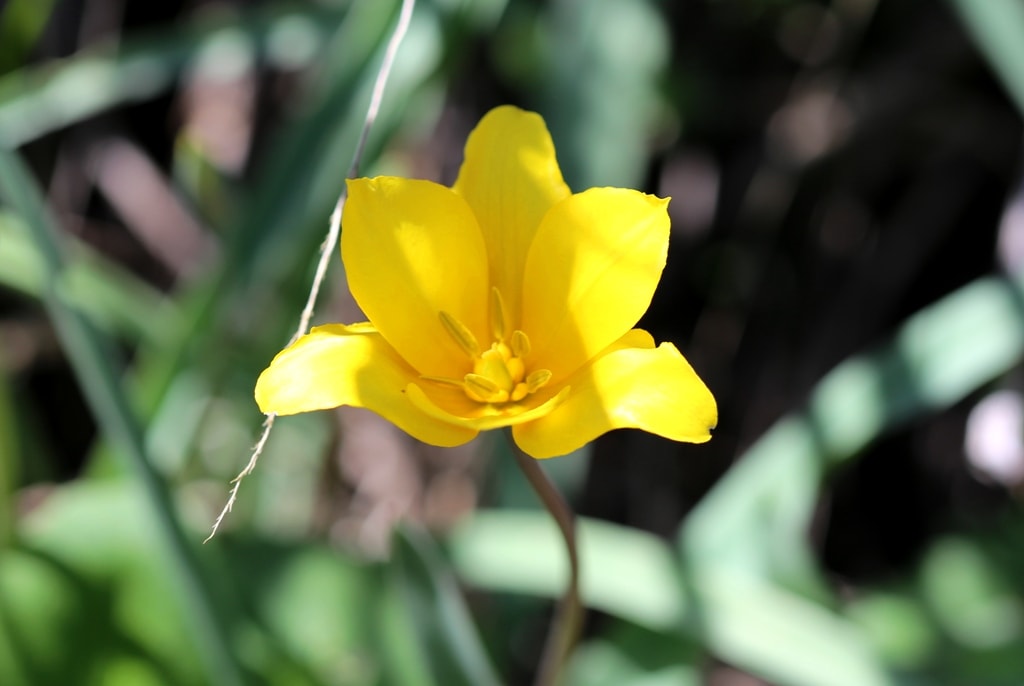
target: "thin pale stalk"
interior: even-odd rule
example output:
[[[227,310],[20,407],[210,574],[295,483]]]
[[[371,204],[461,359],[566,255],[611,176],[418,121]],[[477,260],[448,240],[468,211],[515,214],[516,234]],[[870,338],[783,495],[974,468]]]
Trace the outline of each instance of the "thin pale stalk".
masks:
[[[583,609],[579,593],[579,562],[576,538],[575,515],[561,494],[534,458],[527,455],[515,444],[510,431],[506,430],[505,435],[518,465],[544,506],[554,519],[562,535],[569,561],[570,576],[567,588],[553,619],[535,682],[535,686],[553,686],[558,683],[561,672],[577,641],[582,627]]]
[[[393,66],[397,52],[407,32],[415,5],[415,0],[403,0],[398,20],[386,48],[376,79],[358,142],[346,177],[356,179],[370,131],[378,115],[385,87]],[[347,187],[343,187],[330,217],[328,233],[321,246],[313,281],[296,329],[287,345],[293,344],[307,332],[314,313],[315,306],[340,235],[342,213],[347,197]],[[234,505],[242,482],[254,469],[271,434],[276,417],[276,413],[267,413],[263,429],[246,465],[238,475],[233,479],[227,502],[214,522],[205,543],[214,537],[223,521]]]

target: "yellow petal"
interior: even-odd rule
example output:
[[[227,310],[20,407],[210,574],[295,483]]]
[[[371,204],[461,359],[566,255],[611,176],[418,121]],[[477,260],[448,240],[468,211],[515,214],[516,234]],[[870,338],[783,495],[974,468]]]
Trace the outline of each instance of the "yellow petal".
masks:
[[[648,307],[665,264],[670,223],[666,208],[668,201],[627,189],[596,188],[571,196],[557,205],[544,217],[528,256],[524,275],[522,328],[530,338],[534,350],[527,362],[529,368],[551,369],[556,384],[602,351],[634,326]]]
[[[469,400],[461,389],[443,388],[430,389],[429,394],[417,384],[410,384],[406,389],[406,394],[412,404],[424,413],[441,421],[478,431],[488,430],[532,421],[551,412],[568,397],[570,389],[566,387],[557,392],[544,397],[537,396],[532,402],[494,406]]]
[[[385,340],[369,326],[330,325],[318,327],[278,354],[257,381],[255,392],[256,400],[262,412],[286,415],[347,405],[367,408],[382,416],[416,438],[433,445],[444,446],[460,445],[472,439],[477,431],[440,421],[423,413],[407,400],[402,390],[419,374],[404,362]]]
[[[510,106],[503,106],[492,110],[484,116],[468,138],[465,150],[465,158],[453,189],[468,201],[485,235],[492,274],[492,284],[499,289],[514,324],[519,321],[522,274],[528,251],[541,220],[550,207],[570,194],[559,169],[552,140],[543,120],[539,115]]]
[[[480,340],[489,340],[488,316],[489,288],[486,251],[480,230],[467,203],[452,190],[431,182],[390,177],[349,180],[349,196],[344,210],[341,249],[349,286],[359,306],[384,338],[421,374],[459,377],[466,372],[466,355],[440,321],[442,310],[465,326]]]
[[[711,438],[710,430],[717,424],[717,407],[714,397],[686,360],[671,343],[663,343],[657,348],[619,348],[601,356],[570,379],[571,392],[563,402],[546,415],[532,422],[513,426],[514,440],[526,453],[538,459],[567,454],[606,432],[617,428],[637,428],[672,440],[699,443]]]

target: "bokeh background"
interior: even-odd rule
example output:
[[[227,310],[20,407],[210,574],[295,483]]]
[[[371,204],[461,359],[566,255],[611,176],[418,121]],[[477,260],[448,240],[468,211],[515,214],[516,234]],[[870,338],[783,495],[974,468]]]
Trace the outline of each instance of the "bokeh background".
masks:
[[[719,399],[720,425],[706,446],[678,445],[636,432],[613,432],[577,454],[543,463],[580,514],[587,624],[565,682],[574,686],[1024,684],[1024,280],[1024,195],[1020,184],[1024,95],[1024,5],[1017,0],[420,0],[369,143],[362,171],[453,181],[467,132],[492,105],[513,103],[545,115],[570,186],[617,185],[673,197],[669,265],[643,326],[682,349]],[[320,685],[529,683],[567,570],[559,540],[496,433],[457,451],[418,445],[370,413],[346,410],[282,419],[218,537],[200,546],[261,429],[251,392],[255,378],[295,328],[398,6],[396,0],[251,1],[233,0],[5,0],[0,7],[0,679],[4,685]],[[334,260],[315,321],[356,320],[339,261]]]

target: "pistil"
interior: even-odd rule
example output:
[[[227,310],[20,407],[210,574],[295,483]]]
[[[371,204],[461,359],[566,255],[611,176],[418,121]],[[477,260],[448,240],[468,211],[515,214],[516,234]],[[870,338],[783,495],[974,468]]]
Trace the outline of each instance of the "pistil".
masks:
[[[540,369],[527,374],[525,361],[531,350],[529,338],[523,330],[515,329],[508,333],[511,328],[502,297],[497,289],[492,289],[490,318],[492,342],[488,349],[483,351],[475,335],[468,328],[447,312],[440,312],[441,323],[452,338],[469,358],[471,369],[461,380],[452,378],[424,376],[425,379],[462,388],[466,395],[474,401],[494,405],[519,402],[545,385],[552,376],[550,370]]]

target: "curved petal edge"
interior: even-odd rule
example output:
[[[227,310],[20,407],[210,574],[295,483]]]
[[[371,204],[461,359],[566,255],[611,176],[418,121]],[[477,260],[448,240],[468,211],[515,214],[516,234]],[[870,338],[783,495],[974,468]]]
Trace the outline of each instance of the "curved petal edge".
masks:
[[[574,372],[633,327],[648,308],[666,263],[670,225],[667,209],[669,200],[626,189],[610,188],[593,188],[570,197],[553,207],[542,221],[525,266],[522,325],[535,347],[531,365],[552,370],[556,382]]]
[[[440,421],[421,412],[404,395],[404,387],[419,376],[371,326],[363,325],[347,326],[337,324],[317,327],[277,355],[256,382],[255,400],[264,413],[287,415],[347,405],[366,408],[382,416],[410,435],[429,444],[448,447],[464,444],[477,435],[477,430]]]
[[[449,188],[431,182],[390,177],[348,180],[349,197],[342,215],[341,253],[350,290],[365,315],[405,361],[424,375],[457,376],[464,363],[464,354],[444,328],[438,315],[444,311],[465,325],[477,337],[483,339],[488,332],[489,282],[486,247],[476,220],[466,202]]]
[[[621,428],[636,428],[676,441],[701,443],[711,439],[711,430],[717,425],[717,407],[714,396],[673,344],[664,343],[656,348],[634,347],[618,348],[613,345],[609,351],[576,373],[569,381],[572,391],[562,404],[534,422],[513,426],[513,438],[526,453],[536,458],[554,457],[567,454],[608,431]]]
[[[506,105],[493,109],[484,116],[471,133],[466,143],[464,160],[453,188],[471,207],[480,225],[487,246],[493,286],[502,291],[514,320],[518,318],[524,266],[530,246],[543,217],[553,205],[571,195],[558,166],[554,145],[543,119],[537,114]]]
[[[533,421],[550,413],[569,396],[571,389],[567,387],[560,389],[557,393],[536,405],[524,408],[521,412],[513,413],[502,411],[491,413],[478,411],[474,414],[457,415],[442,407],[416,384],[411,384],[405,389],[410,402],[428,415],[459,426],[481,431],[511,426]],[[478,408],[487,408],[477,403],[473,403]]]

